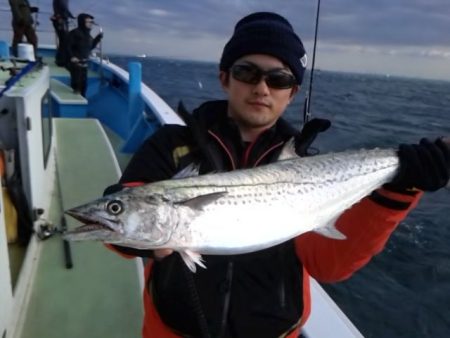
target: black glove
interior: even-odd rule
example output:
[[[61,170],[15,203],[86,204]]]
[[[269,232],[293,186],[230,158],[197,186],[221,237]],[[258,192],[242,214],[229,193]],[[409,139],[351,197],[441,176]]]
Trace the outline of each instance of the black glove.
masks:
[[[410,144],[412,145],[402,144],[399,147],[398,154],[400,162],[400,168],[398,173],[389,185],[390,187],[402,190],[407,189],[416,188],[425,191],[435,191],[446,186],[450,177],[450,147],[442,139],[438,139],[433,143],[424,138],[417,144]]]
[[[35,6],[31,7],[30,8],[30,12],[33,13],[38,13],[39,12],[39,8],[37,7],[33,7]]]

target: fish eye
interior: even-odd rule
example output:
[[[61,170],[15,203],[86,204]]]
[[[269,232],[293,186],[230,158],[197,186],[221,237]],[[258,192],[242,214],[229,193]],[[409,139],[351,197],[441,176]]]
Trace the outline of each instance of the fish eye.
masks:
[[[117,200],[113,200],[113,201],[108,202],[106,206],[106,210],[113,215],[117,215],[121,213],[123,210],[123,206],[122,202]]]

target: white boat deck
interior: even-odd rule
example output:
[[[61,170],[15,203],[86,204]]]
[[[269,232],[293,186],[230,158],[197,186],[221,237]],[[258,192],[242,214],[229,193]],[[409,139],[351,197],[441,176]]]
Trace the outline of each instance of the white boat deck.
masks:
[[[114,337],[139,337],[142,323],[142,276],[138,270],[137,260],[127,260],[110,251],[99,242],[83,243],[71,243],[73,269],[66,269],[64,264],[63,243],[60,236],[55,236],[40,243],[41,252],[27,307],[22,333],[19,337],[26,338],[43,337],[47,338]],[[61,201],[56,190],[52,204],[53,216],[58,223],[61,210],[75,206],[101,196],[105,187],[117,181],[120,173],[109,143],[98,121],[91,119],[54,119],[54,129],[57,142],[57,165],[61,196]],[[76,221],[67,217],[68,228],[79,225]]]

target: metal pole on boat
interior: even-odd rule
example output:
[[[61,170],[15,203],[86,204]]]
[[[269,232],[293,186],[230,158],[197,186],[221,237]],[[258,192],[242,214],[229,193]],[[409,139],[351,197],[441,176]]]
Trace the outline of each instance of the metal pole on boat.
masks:
[[[130,62],[128,66],[129,78],[129,95],[128,99],[129,103],[129,107],[128,132],[131,133],[135,125],[143,111],[144,108],[143,103],[141,96],[142,70],[142,66],[140,62]]]
[[[99,71],[100,77],[100,84],[103,84],[104,77],[103,74],[103,61],[102,42],[103,39],[101,39],[99,44],[100,60],[100,67]],[[102,34],[103,32],[103,30],[101,26],[99,26],[99,33]]]
[[[34,30],[37,31],[37,27],[38,27],[40,23],[39,22],[39,13],[40,1],[38,0],[37,2],[37,6],[38,10],[39,11],[35,12],[35,16],[33,26]]]

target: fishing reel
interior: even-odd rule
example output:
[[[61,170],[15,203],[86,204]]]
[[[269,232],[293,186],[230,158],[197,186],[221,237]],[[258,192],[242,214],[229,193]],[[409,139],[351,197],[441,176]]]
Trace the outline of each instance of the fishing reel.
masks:
[[[36,232],[37,237],[42,241],[47,239],[51,237],[56,234],[60,234],[63,232],[60,230],[50,222],[43,220],[42,224],[39,224],[38,229]]]

